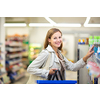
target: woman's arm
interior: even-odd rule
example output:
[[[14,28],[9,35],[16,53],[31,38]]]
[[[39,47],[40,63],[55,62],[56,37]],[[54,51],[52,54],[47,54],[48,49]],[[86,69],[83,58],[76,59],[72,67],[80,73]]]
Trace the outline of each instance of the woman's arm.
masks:
[[[83,60],[83,58],[82,58],[78,61],[75,63],[71,63],[73,62],[69,61],[64,57],[66,68],[67,69],[72,71],[76,71],[85,66],[86,64]]]
[[[43,78],[47,78],[49,73],[49,70],[41,69],[40,68],[40,67],[44,67],[48,58],[49,54],[50,53],[46,50],[42,50],[42,51],[34,61],[28,66],[27,71],[31,74],[32,74],[43,77]]]
[[[73,63],[70,61],[68,61],[64,56],[66,68],[73,71],[77,71],[78,70],[86,65],[87,59],[95,52],[93,50],[94,46],[92,46],[89,50],[85,56],[75,63]]]

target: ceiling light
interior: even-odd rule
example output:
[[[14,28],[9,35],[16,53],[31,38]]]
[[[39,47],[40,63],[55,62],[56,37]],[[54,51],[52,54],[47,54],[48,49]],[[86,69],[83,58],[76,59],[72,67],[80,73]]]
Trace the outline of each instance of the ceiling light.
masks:
[[[56,23],[48,17],[46,17],[44,18],[54,26],[59,27],[81,27],[81,24],[74,24],[62,23]]]
[[[63,23],[59,23],[55,25],[58,27],[81,27],[81,24],[69,24]]]
[[[84,24],[84,27],[100,27],[100,24]]]
[[[90,17],[87,17],[85,23],[83,24],[88,24],[89,23]]]
[[[25,27],[26,25],[26,23],[6,23],[5,22],[4,27],[20,27],[18,26],[22,27]]]
[[[54,25],[47,23],[30,23],[29,26],[32,27],[50,27],[54,26],[57,27],[81,27],[81,24],[67,24],[63,23],[65,24],[59,23],[55,25]]]
[[[100,24],[88,24],[90,19],[90,17],[87,17],[85,23],[84,22],[84,27],[100,27]]]
[[[29,26],[32,27],[47,27],[54,26],[52,24],[48,23],[30,23]]]
[[[44,17],[45,19],[53,25],[56,25],[56,23],[48,17]]]

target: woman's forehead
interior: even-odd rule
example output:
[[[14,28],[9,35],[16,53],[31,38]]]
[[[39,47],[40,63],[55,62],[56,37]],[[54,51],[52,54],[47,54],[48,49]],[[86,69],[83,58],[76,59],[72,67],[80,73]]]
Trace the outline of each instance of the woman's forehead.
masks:
[[[55,32],[53,35],[53,36],[56,35],[63,35],[59,32]]]

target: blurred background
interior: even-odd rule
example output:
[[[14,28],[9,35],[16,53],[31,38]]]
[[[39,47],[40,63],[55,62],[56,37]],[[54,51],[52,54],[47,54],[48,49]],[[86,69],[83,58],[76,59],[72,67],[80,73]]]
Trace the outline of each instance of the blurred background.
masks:
[[[63,44],[64,42],[63,51],[64,49],[63,54],[69,61],[75,62],[81,58],[86,54],[89,49],[89,37],[92,36],[100,36],[100,17],[0,17],[0,83],[3,84],[26,84],[27,81],[29,77],[29,73],[26,71],[29,64],[36,58],[43,48],[43,45],[46,34],[48,30],[55,27],[55,28],[59,28],[62,31],[63,35]],[[67,80],[77,80],[81,85],[81,83],[85,84],[83,83],[89,84],[87,83],[92,83],[89,77],[88,76],[88,71],[86,68],[79,71],[74,72],[70,71],[67,71],[67,75],[66,76]],[[79,47],[79,42],[81,42],[82,46],[83,47]],[[78,51],[79,49],[82,50],[81,53],[81,55]],[[99,84],[99,79],[98,82]]]

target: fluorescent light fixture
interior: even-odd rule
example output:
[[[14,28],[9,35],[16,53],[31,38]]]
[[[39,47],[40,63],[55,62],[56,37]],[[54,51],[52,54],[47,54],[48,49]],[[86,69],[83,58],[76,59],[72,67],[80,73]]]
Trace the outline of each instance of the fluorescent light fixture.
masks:
[[[48,17],[44,17],[45,19],[53,25],[56,25],[56,23]]]
[[[32,27],[50,27],[54,26],[57,27],[81,27],[81,24],[67,24],[63,23],[65,24],[59,23],[55,25],[54,25],[47,23],[30,23],[29,26]]]
[[[81,27],[81,24],[74,24],[62,23],[56,23],[48,17],[46,17],[44,18],[54,26],[61,27]]]
[[[26,25],[26,23],[6,23],[5,22],[4,27],[20,27],[18,26],[22,27],[25,27]]]
[[[90,17],[87,17],[85,23],[83,24],[88,24],[89,23]]]
[[[30,23],[29,26],[32,27],[49,27],[54,26],[52,24],[48,23]]]
[[[84,22],[84,27],[100,27],[100,24],[88,24],[90,19],[90,17],[87,17],[85,23]]]
[[[77,24],[71,23],[73,24],[63,23],[59,23],[55,25],[58,27],[81,27],[81,24]]]
[[[100,27],[100,24],[84,24],[84,27]]]
[[[61,23],[56,23],[48,17],[43,17],[50,23],[30,23],[29,26],[32,27],[48,27],[52,26],[59,27],[81,27],[81,24],[77,23],[79,24],[76,24],[72,23],[74,24]]]

